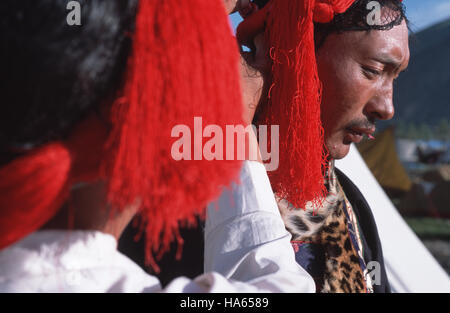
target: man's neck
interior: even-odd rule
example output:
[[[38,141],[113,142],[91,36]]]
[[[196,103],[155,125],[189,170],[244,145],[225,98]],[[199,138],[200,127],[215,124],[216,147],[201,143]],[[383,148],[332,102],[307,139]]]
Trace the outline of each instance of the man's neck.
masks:
[[[50,221],[40,229],[67,230],[75,230],[98,231],[109,234],[118,239],[126,227],[135,215],[137,211],[137,206],[129,206],[121,211],[117,210],[113,212],[106,203],[106,196],[104,183],[97,183],[83,185],[73,189],[68,201]]]

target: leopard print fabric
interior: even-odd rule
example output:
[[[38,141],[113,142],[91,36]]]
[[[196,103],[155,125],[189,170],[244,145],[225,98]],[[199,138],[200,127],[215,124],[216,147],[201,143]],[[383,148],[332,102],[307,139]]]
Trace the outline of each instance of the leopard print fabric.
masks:
[[[361,293],[368,292],[367,283],[365,277],[360,264],[361,260],[352,244],[347,225],[347,219],[344,209],[346,199],[334,173],[334,168],[331,164],[329,175],[325,183],[329,193],[321,207],[313,209],[312,205],[307,205],[305,210],[295,210],[284,200],[278,199],[279,208],[287,230],[292,234],[293,245],[297,243],[314,245],[320,247],[320,258],[317,254],[312,258],[312,262],[321,263],[314,266],[320,266],[320,274],[312,275],[316,282],[317,292],[328,293]]]

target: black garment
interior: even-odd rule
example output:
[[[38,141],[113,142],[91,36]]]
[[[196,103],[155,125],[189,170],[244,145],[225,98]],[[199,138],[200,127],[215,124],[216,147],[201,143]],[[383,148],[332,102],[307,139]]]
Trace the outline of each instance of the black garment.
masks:
[[[348,177],[336,168],[336,174],[341,185],[348,199],[359,222],[361,239],[364,250],[364,258],[366,263],[373,261],[379,262],[381,274],[381,285],[373,285],[374,293],[390,293],[391,291],[387,277],[384,262],[381,245],[375,221],[370,208],[366,200],[359,190],[351,181]],[[181,234],[185,241],[183,252],[181,260],[175,261],[176,245],[172,245],[172,250],[157,263],[161,268],[161,273],[157,275],[164,286],[176,277],[183,275],[190,278],[194,278],[203,273],[203,247],[204,243],[203,236],[203,223],[199,220],[199,226],[194,229],[182,229]],[[130,225],[125,232],[119,242],[119,250],[132,259],[142,267],[151,273],[151,269],[144,267],[144,244],[143,239],[137,242],[133,239],[136,234],[136,230]]]
[[[391,289],[388,280],[385,267],[381,244],[378,233],[377,227],[369,205],[360,191],[350,179],[336,167],[335,171],[338,179],[343,189],[348,200],[351,204],[360,226],[360,233],[364,251],[364,259],[366,264],[373,261],[379,262],[380,266],[381,278],[380,285],[374,285],[373,288],[375,293],[390,293]]]
[[[135,262],[148,273],[157,277],[160,281],[163,287],[164,287],[174,279],[178,277],[183,276],[193,279],[203,273],[204,243],[204,223],[199,218],[197,221],[198,227],[180,227],[180,234],[184,241],[181,258],[180,260],[175,259],[178,247],[177,243],[172,243],[170,251],[165,254],[161,259],[156,261],[162,272],[156,274],[151,267],[145,266],[145,236],[143,235],[141,239],[137,241],[135,240],[138,230],[130,223],[127,227],[119,240],[118,246],[118,250],[127,256]]]

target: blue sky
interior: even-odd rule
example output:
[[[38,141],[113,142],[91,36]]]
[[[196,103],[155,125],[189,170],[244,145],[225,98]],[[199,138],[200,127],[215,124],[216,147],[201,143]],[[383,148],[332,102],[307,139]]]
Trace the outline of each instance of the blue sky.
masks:
[[[407,14],[412,24],[412,30],[417,31],[432,25],[445,19],[450,17],[450,0],[404,0],[407,10]]]
[[[443,20],[450,17],[450,0],[404,0],[407,10],[407,14],[412,26],[412,30],[416,32]],[[240,18],[238,14],[234,14],[231,18],[232,23],[235,27],[239,22]]]

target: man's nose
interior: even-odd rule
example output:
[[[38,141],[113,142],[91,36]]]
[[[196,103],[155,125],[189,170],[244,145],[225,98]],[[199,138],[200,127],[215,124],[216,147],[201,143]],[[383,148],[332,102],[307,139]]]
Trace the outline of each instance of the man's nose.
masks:
[[[393,83],[391,82],[385,85],[379,89],[377,91],[374,95],[372,99],[367,103],[365,110],[366,115],[374,119],[383,120],[389,120],[394,117],[395,111],[393,101]]]

